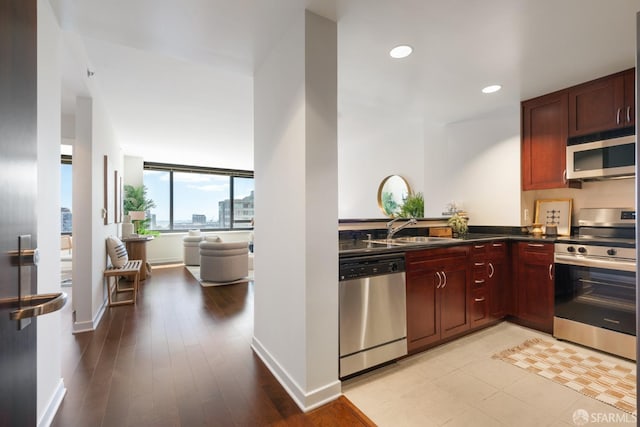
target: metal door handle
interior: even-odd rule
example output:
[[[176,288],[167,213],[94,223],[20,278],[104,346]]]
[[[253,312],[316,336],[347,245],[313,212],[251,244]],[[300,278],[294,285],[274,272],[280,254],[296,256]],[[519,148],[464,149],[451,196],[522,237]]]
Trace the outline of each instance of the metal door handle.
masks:
[[[553,280],[552,272],[553,266],[553,264],[550,264],[549,267],[549,276],[550,280]]]
[[[495,272],[494,266],[493,266],[491,262],[489,262],[489,264],[488,264],[490,269],[489,278],[492,278]]]
[[[475,298],[474,301],[477,302],[481,302],[485,301],[485,298],[483,297],[481,298]]]
[[[620,118],[621,112],[621,108],[618,108],[617,110],[616,119],[616,123],[619,124],[620,124]]]
[[[607,318],[603,318],[603,320],[608,322],[616,324],[620,324],[620,321]]]
[[[486,264],[483,262],[478,262],[474,263],[475,264],[473,265],[477,267],[482,266]]]
[[[533,247],[544,247],[544,244],[540,244],[528,243],[528,246]]]
[[[485,283],[485,280],[483,279],[477,279],[473,282],[476,284],[481,284]]]
[[[443,282],[442,288],[445,288],[447,284],[447,277],[445,272],[443,271],[442,270],[442,275],[444,278],[444,284]]]
[[[479,249],[481,249],[485,247],[485,245],[483,244],[479,245],[474,245],[474,248]]]
[[[66,292],[59,293],[31,295],[20,298],[16,297],[3,299],[0,300],[0,308],[17,308],[17,310],[11,311],[9,314],[11,320],[18,320],[25,319],[42,315],[56,311],[60,309],[65,305],[67,298]]]
[[[564,168],[562,177],[563,183],[565,183],[566,185],[567,181],[567,170],[565,169]]]
[[[503,245],[503,243],[493,243],[492,246],[495,247],[502,247]]]
[[[436,274],[438,278],[438,286],[437,284],[436,289],[440,288],[440,287],[442,284],[442,276],[441,278],[440,272],[437,272],[436,270]]]
[[[626,114],[627,118],[627,122],[631,122],[631,118],[630,114],[631,110],[631,106],[627,106],[627,110]]]

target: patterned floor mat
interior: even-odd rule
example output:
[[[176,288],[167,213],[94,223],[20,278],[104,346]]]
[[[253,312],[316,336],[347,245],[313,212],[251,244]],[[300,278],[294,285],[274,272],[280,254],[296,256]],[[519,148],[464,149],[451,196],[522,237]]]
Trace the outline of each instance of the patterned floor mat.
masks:
[[[529,340],[518,346],[494,355],[493,358],[505,361],[558,383],[629,413],[636,415],[636,369],[626,367],[606,361],[594,356],[582,354],[572,349],[564,347],[561,343],[551,342],[537,338]]]

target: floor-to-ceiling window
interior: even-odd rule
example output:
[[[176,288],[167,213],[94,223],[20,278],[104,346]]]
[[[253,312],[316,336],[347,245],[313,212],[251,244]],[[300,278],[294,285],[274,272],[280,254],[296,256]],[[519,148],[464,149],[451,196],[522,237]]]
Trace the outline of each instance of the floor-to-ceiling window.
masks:
[[[230,230],[252,228],[252,221],[254,214],[254,180],[252,171],[234,170],[151,163],[145,163],[143,179],[148,198],[153,200],[155,207],[146,212],[150,222],[149,229],[160,231],[178,231],[192,229]]]

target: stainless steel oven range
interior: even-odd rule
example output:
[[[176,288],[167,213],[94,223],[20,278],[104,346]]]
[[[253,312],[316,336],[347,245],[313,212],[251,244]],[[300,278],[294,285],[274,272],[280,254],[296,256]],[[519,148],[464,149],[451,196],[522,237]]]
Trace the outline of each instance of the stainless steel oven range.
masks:
[[[553,333],[556,338],[571,341],[630,359],[636,360],[636,287],[635,210],[631,208],[590,208],[579,211],[579,236],[558,240],[555,246],[555,304]]]

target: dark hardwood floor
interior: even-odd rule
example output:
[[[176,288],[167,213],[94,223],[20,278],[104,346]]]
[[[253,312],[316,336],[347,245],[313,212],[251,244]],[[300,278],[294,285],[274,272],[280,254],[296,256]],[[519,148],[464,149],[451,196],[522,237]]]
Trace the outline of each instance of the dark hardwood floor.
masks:
[[[71,335],[71,304],[63,309],[63,373],[67,394],[53,422],[52,426],[267,426],[368,426],[375,425],[344,397],[304,415],[281,386],[250,348],[253,324],[253,283],[218,287],[202,288],[182,266],[166,268],[154,268],[153,273],[142,285],[137,305],[108,308],[96,331]]]

